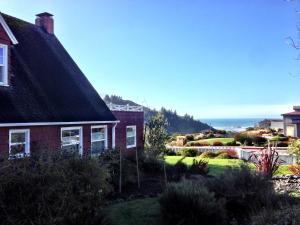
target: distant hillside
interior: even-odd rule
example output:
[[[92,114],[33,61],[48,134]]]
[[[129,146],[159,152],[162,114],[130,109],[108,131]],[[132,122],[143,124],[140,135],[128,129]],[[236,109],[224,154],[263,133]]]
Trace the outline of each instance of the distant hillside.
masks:
[[[191,116],[187,114],[185,116],[181,116],[177,115],[176,111],[172,111],[163,108],[159,111],[163,113],[169,124],[168,128],[168,132],[171,133],[181,133],[185,134],[190,133],[196,133],[204,130],[211,129],[212,129],[210,126],[197,120],[194,120],[193,116]],[[138,106],[139,104],[129,100],[123,100],[122,97],[114,95],[109,96],[109,95],[104,96],[104,100],[107,104],[111,103],[115,104],[126,105],[126,104]],[[148,121],[150,118],[158,113],[158,111],[145,107],[144,106],[145,117],[145,121]]]

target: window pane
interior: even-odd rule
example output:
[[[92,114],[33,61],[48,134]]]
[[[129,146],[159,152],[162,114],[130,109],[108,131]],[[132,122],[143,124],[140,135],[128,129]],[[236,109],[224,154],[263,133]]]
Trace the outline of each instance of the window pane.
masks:
[[[25,143],[26,141],[26,135],[23,131],[23,133],[12,133],[11,136],[11,143]]]
[[[93,128],[92,131],[92,141],[103,140],[105,139],[105,128]]]
[[[72,145],[62,146],[62,151],[66,152],[67,153],[78,153],[79,151],[79,144],[74,144]]]
[[[92,154],[99,154],[105,150],[105,141],[98,141],[96,142],[92,142],[91,151]]]
[[[4,63],[4,48],[1,48],[0,46],[0,64],[3,65]]]
[[[130,137],[135,136],[135,132],[133,128],[127,128],[127,137],[132,136]]]
[[[21,144],[19,145],[12,145],[10,151],[10,155],[23,154],[25,154],[25,144]]]
[[[2,66],[0,66],[0,82],[4,82],[4,67]]]
[[[127,137],[126,142],[127,146],[131,146],[135,145],[135,137]]]

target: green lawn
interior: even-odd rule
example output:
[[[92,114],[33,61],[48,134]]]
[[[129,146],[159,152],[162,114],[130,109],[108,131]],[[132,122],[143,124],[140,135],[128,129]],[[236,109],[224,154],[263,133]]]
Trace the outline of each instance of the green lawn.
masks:
[[[146,199],[141,199],[124,202],[115,204],[107,207],[104,212],[105,212],[106,216],[111,224],[118,225],[150,225],[159,224],[157,220],[159,219],[159,207],[158,198],[144,198]]]
[[[212,139],[207,139],[199,140],[198,142],[202,143],[201,142],[209,143],[211,146],[214,142],[218,141],[224,143],[222,144],[226,144],[226,143],[234,141],[234,138],[210,138]]]
[[[242,160],[238,159],[204,159],[209,161],[209,175],[217,176],[221,174],[226,168],[238,168],[243,164],[245,164]],[[182,156],[167,156],[165,161],[169,164],[173,165],[183,158]],[[189,166],[191,166],[193,162],[194,159],[199,160],[199,159],[203,159],[205,158],[197,157],[187,157],[182,160],[182,162]],[[276,175],[280,175],[289,174],[291,173],[288,171],[288,166],[284,165],[282,167],[281,165]],[[250,164],[251,168],[255,169],[254,165]]]

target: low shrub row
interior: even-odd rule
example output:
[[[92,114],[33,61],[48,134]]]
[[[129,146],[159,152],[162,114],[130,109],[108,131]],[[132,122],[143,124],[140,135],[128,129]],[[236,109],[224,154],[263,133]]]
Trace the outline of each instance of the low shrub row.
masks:
[[[299,199],[294,199],[288,196],[276,194],[271,182],[263,176],[254,172],[249,168],[244,166],[237,170],[231,170],[225,171],[223,175],[219,177],[207,179],[203,179],[198,181],[183,181],[180,183],[173,183],[167,186],[166,190],[162,195],[160,199],[162,223],[165,225],[175,225],[183,224],[190,225],[195,224],[210,225],[249,224],[254,225],[271,224],[299,224],[290,221],[299,221],[299,209],[291,212],[287,210],[287,223],[285,223],[285,218],[278,218],[285,215],[279,211],[276,215],[277,221],[269,213],[269,218],[260,212],[276,210],[280,207],[287,208],[294,204],[299,204]],[[295,212],[298,216],[293,218]],[[282,220],[282,223],[277,222]]]

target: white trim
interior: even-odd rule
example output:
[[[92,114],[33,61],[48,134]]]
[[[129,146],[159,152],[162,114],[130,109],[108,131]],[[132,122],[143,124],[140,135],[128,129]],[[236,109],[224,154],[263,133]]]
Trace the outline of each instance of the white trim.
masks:
[[[126,145],[127,149],[136,147],[137,145],[137,132],[136,125],[132,125],[130,126],[126,126]],[[135,137],[134,141],[135,139],[135,141],[133,145],[127,145],[127,136],[128,138],[127,133],[127,128],[132,128],[134,130],[134,134],[136,135],[132,136],[129,137]]]
[[[118,123],[121,121],[81,121],[77,122],[45,122],[27,123],[4,123],[0,124],[0,127],[16,127],[33,126],[43,126],[60,125],[72,125],[89,124],[97,124],[114,123]]]
[[[63,131],[74,130],[79,130],[79,154],[82,155],[83,153],[83,130],[81,126],[79,127],[61,127],[61,146],[63,146],[62,143],[62,133]],[[66,144],[65,146],[67,146]]]
[[[112,131],[112,149],[115,149],[116,145],[116,140],[115,133],[116,127],[118,123],[117,123],[113,126]]]
[[[12,129],[10,130],[9,131],[9,155],[10,159],[11,157],[22,158],[26,156],[30,156],[30,129]],[[25,155],[21,154],[21,153],[19,154],[11,155],[11,146],[13,146],[13,144],[11,142],[11,137],[13,133],[25,133]]]
[[[108,149],[108,129],[107,125],[99,125],[97,126],[91,126],[91,150],[92,148],[92,143],[94,142],[105,141],[105,149]],[[92,129],[93,129],[96,128],[103,128],[105,129],[104,133],[105,131],[105,139],[101,140],[93,141],[92,138]]]
[[[0,44],[0,48],[4,49],[3,50],[3,65],[0,66],[3,67],[4,71],[3,78],[3,82],[0,81],[0,86],[9,86],[8,83],[8,46],[4,44]]]
[[[18,44],[18,42],[16,38],[7,24],[1,14],[1,11],[0,14],[0,23],[9,37],[11,41],[14,45]]]

